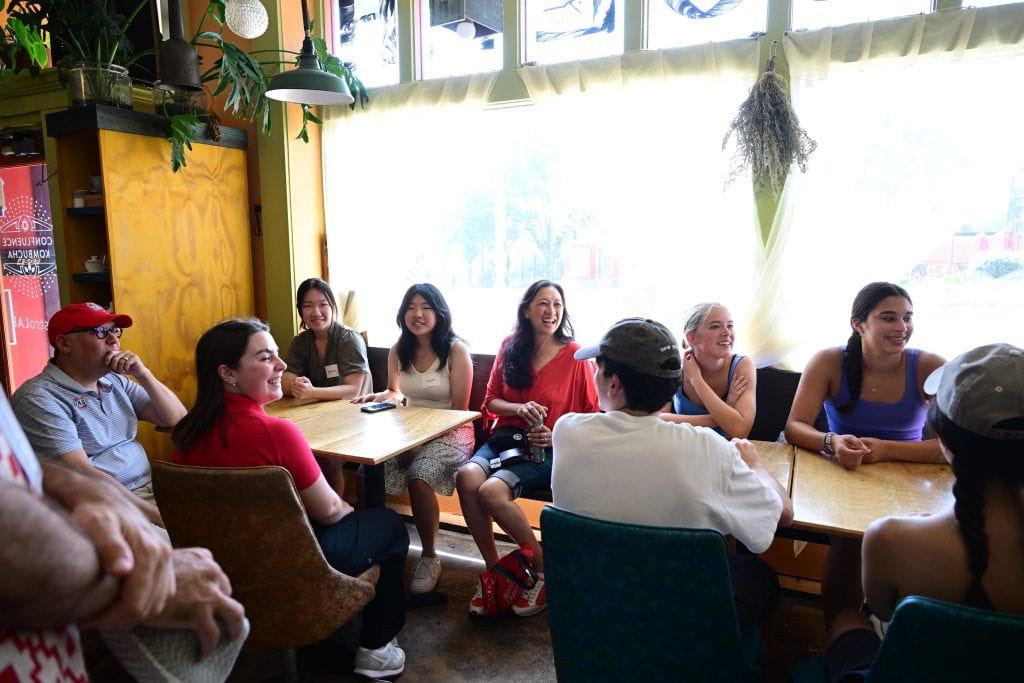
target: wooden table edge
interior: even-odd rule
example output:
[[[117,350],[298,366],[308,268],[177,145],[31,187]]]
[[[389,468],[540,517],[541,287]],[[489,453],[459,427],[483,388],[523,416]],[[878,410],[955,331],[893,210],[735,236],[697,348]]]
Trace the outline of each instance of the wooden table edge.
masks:
[[[422,445],[440,436],[445,433],[477,419],[482,415],[477,411],[453,411],[449,412],[460,412],[465,414],[459,420],[439,434],[422,438],[399,450],[373,458],[357,456],[340,455],[334,452],[311,449],[315,455],[339,461],[367,465],[380,465],[402,453]]]

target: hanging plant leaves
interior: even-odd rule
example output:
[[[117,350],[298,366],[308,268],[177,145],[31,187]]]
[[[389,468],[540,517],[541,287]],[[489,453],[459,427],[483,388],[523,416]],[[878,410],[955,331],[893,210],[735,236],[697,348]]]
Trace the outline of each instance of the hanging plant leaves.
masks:
[[[732,160],[732,167],[726,185],[749,170],[756,190],[761,191],[767,187],[777,196],[781,190],[786,176],[794,161],[802,172],[806,172],[808,158],[818,145],[800,125],[788,94],[786,81],[774,70],[776,59],[772,56],[764,73],[755,84],[730,125],[723,141],[723,151],[727,146],[730,138],[735,136],[736,150]]]

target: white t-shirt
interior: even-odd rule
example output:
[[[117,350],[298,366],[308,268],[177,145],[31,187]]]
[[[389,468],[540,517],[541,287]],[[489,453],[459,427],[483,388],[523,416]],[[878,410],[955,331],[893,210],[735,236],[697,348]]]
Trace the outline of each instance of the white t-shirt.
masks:
[[[554,506],[588,516],[611,521],[657,526],[715,529],[724,534],[732,534],[754,553],[764,552],[772,542],[783,506],[781,498],[744,463],[736,447],[708,428],[666,422],[655,416],[633,416],[620,410],[606,413],[564,415],[553,428],[554,461],[551,486]]]

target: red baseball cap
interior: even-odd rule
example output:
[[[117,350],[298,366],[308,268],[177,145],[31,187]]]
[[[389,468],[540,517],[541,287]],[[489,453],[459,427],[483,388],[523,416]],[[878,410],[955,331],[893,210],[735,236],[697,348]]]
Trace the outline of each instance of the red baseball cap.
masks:
[[[51,317],[48,326],[48,338],[51,345],[55,347],[57,338],[77,328],[92,328],[100,326],[112,321],[119,327],[124,328],[132,326],[133,322],[129,315],[111,313],[101,306],[92,302],[85,302],[65,306]]]

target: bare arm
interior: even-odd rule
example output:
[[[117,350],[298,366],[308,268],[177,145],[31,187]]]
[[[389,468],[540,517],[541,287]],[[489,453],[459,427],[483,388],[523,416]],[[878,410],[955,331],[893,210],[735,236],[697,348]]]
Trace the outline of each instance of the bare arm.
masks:
[[[290,385],[290,396],[300,399],[335,400],[355,398],[362,387],[367,373],[360,372],[349,374],[344,376],[342,384],[330,387],[314,387],[307,377],[296,377]]]
[[[96,616],[117,598],[120,580],[103,571],[101,559],[96,547],[74,524],[65,511],[49,504],[20,485],[0,480],[0,531],[4,539],[0,546],[0,628],[51,628],[79,622]]]
[[[889,620],[900,599],[898,580],[901,562],[905,552],[904,544],[899,541],[900,535],[899,522],[892,518],[882,518],[872,523],[865,532],[862,548],[862,583],[866,601],[871,608],[873,614],[883,621]]]
[[[384,391],[358,396],[353,399],[353,403],[382,402],[397,398],[401,396],[399,387],[400,375],[400,367],[396,347],[394,346],[389,350],[388,361],[388,386]]]
[[[753,424],[756,411],[755,393],[756,373],[752,359],[746,356],[738,364],[735,374],[744,376],[747,380],[748,387],[738,399],[735,406],[729,404],[715,393],[703,378],[695,361],[692,371],[685,373],[685,381],[690,382],[713,420],[713,425],[721,428],[731,438],[746,438]]]
[[[188,412],[175,394],[155,377],[134,352],[126,351],[108,354],[106,361],[112,371],[133,376],[148,394],[150,399],[149,405],[139,413],[138,418],[163,427],[173,427]]]
[[[768,472],[761,462],[755,445],[746,439],[733,439],[732,442],[736,447],[744,461],[759,478],[768,486],[777,493],[781,500],[783,505],[778,522],[779,526],[790,526],[793,521],[793,506],[791,498],[783,485]]]
[[[466,344],[461,341],[457,341],[453,344],[449,359],[452,408],[458,410],[468,410],[473,378],[472,359]]]
[[[282,376],[282,390],[284,395],[288,397],[292,397],[292,387],[295,380],[300,375],[287,371],[285,371]]]
[[[714,418],[710,415],[683,415],[670,412],[663,412],[658,415],[663,420],[669,422],[690,424],[694,426],[698,426],[712,428],[718,426]]]
[[[61,463],[91,474],[108,477],[120,487],[120,483],[115,480],[107,473],[92,466],[84,449],[81,448],[61,455],[59,459]],[[129,499],[150,522],[159,526],[164,526],[158,508],[152,503],[134,495],[130,495]]]
[[[841,361],[841,357],[838,349],[827,349],[814,354],[802,374],[785,428],[785,435],[788,442],[811,451],[821,451],[825,434],[814,427],[814,423],[822,408],[824,401],[830,396],[831,378]]]
[[[310,518],[322,524],[332,524],[354,510],[351,506],[339,497],[335,490],[331,488],[322,473],[313,484],[298,493],[307,514]]]
[[[69,512],[79,527],[98,549],[103,569],[109,574],[121,578],[119,597],[111,606],[93,621],[100,625],[129,627],[159,613],[175,589],[173,569],[170,562],[171,546],[140,513],[132,500],[133,496],[109,478],[92,475],[58,463],[42,461],[44,493]]]

